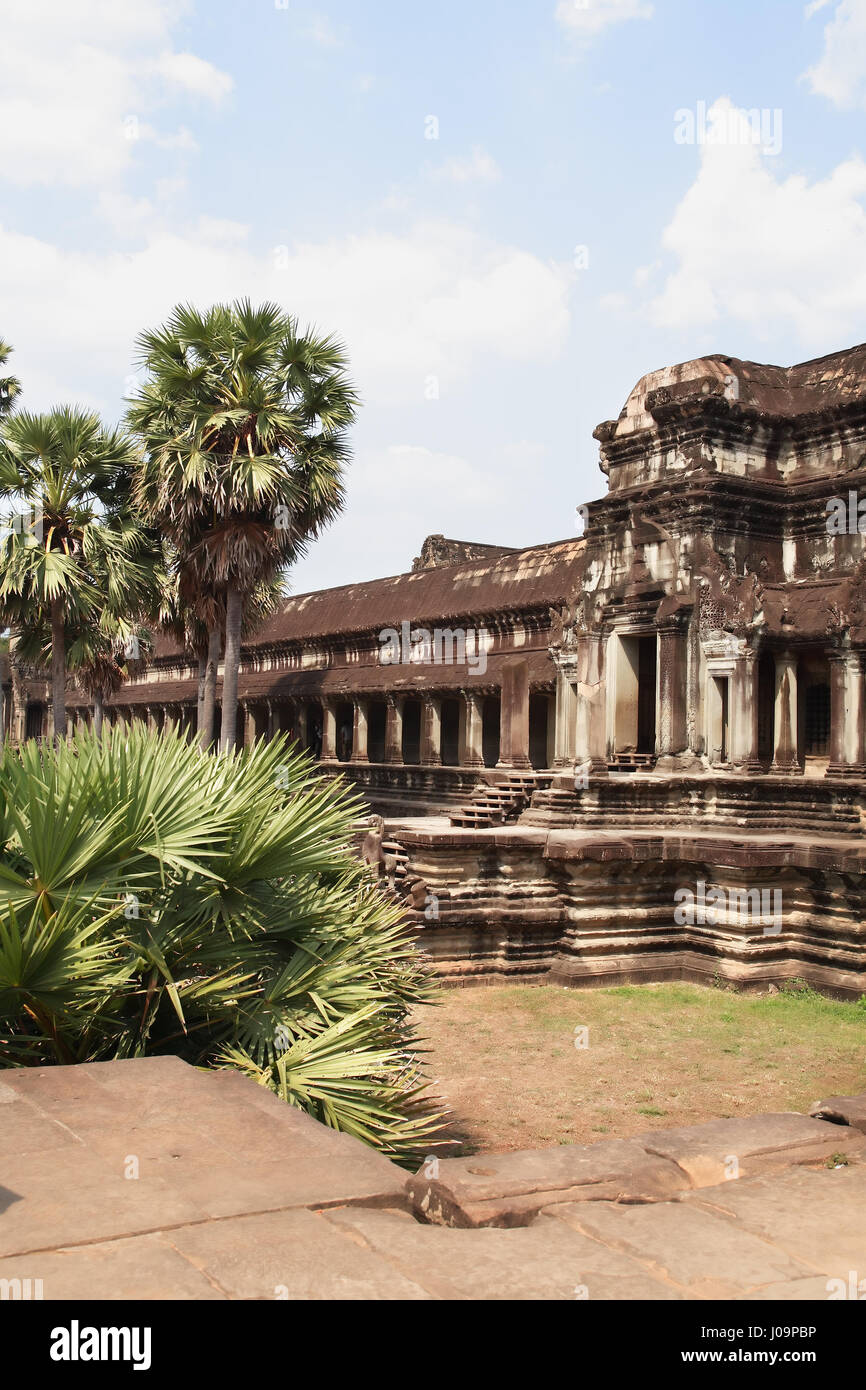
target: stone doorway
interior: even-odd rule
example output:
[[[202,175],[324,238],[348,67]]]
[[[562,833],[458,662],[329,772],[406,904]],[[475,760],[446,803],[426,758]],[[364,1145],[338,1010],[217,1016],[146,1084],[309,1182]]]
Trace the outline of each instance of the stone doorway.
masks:
[[[336,709],[336,723],[337,755],[338,761],[347,762],[351,759],[353,748],[354,714],[354,705],[350,702],[340,702]]]
[[[383,763],[385,754],[386,722],[387,707],[384,700],[371,700],[368,707],[368,729],[367,736],[369,761],[375,763]]]
[[[650,634],[618,636],[615,657],[615,713],[614,746],[616,753],[633,753],[654,754],[656,737],[657,667],[657,639],[654,632]]]
[[[710,676],[708,687],[709,709],[709,757],[712,765],[723,765],[730,762],[730,680],[728,676]]]
[[[500,728],[501,702],[499,698],[493,696],[484,698],[482,710],[482,752],[485,767],[495,767],[499,761],[500,751]]]
[[[765,651],[760,655],[758,669],[758,758],[761,763],[769,766],[772,761],[774,751],[775,687],[775,662],[771,652]]]
[[[459,760],[460,701],[455,698],[447,698],[442,700],[441,709],[441,731],[440,752],[443,765],[452,766],[458,766]]]
[[[420,765],[421,717],[421,702],[416,699],[406,699],[403,711],[402,746],[402,762],[407,765]]]
[[[545,694],[532,694],[529,703],[529,751],[530,761],[533,768],[546,768],[549,764],[549,738],[550,698]]]
[[[830,672],[829,661],[825,653],[820,651],[805,651],[798,662],[798,762],[805,767],[805,759],[828,760],[830,753]]]

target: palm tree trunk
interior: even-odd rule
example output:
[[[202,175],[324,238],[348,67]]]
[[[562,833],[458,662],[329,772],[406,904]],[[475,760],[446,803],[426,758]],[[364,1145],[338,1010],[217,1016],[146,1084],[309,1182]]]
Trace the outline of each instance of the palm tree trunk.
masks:
[[[51,658],[51,673],[54,734],[55,742],[60,743],[66,736],[65,689],[66,685],[65,640],[63,601],[59,596],[51,600],[50,608],[52,653]]]
[[[200,746],[204,752],[209,749],[213,741],[216,685],[221,643],[221,634],[218,626],[210,631],[206,661],[198,732]]]
[[[205,685],[207,666],[207,651],[199,651],[198,656],[197,705],[197,717],[196,726],[197,730],[202,730],[203,716],[205,692]]]
[[[221,751],[225,752],[234,748],[236,742],[238,677],[240,660],[240,644],[244,602],[242,592],[233,585],[228,588],[226,606],[226,633],[222,706]]]
[[[94,696],[94,707],[93,730],[97,739],[101,739],[104,717],[104,702],[103,695],[98,691]]]

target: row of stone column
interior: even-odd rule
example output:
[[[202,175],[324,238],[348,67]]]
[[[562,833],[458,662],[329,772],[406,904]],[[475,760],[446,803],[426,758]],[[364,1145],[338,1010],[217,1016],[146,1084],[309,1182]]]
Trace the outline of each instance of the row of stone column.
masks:
[[[608,760],[607,695],[603,635],[595,633],[580,634],[573,649],[557,653],[556,766],[588,765],[597,772],[606,772]],[[840,775],[862,775],[866,769],[866,693],[862,654],[855,651],[830,652],[830,743],[828,773]],[[658,694],[656,728],[656,753],[659,764],[688,752],[688,670],[687,631],[678,625],[657,628]],[[732,660],[730,761],[742,772],[764,772],[759,745],[759,652],[748,650]],[[803,770],[799,755],[798,654],[794,651],[775,652],[773,757],[770,771],[782,774],[797,774]]]
[[[374,701],[384,699],[386,708],[384,750],[384,763],[395,765],[403,764],[403,727],[405,703],[410,699],[421,700],[420,766],[441,766],[442,696],[431,694],[416,695],[387,692],[382,696],[320,697],[316,700],[322,710],[321,762],[338,761],[338,707],[351,702],[353,709],[352,764],[369,763],[369,726],[370,706]],[[500,705],[499,765],[526,770],[531,766],[529,744],[529,677],[527,661],[519,659],[504,665]],[[483,694],[465,689],[449,698],[459,698],[458,765],[469,768],[484,766],[483,739]],[[270,702],[245,706],[245,742],[249,743],[260,737],[273,736],[277,728],[277,707]],[[293,709],[293,732],[302,746],[307,746],[307,703],[299,700]]]
[[[528,681],[505,673],[501,702],[499,763],[505,767],[530,768],[529,747],[529,696]],[[470,768],[484,766],[483,743],[483,695],[463,690],[460,694],[458,734],[458,765]],[[421,699],[420,766],[441,766],[442,697],[424,694]],[[396,765],[403,764],[403,724],[405,701],[414,697],[390,693],[385,696],[386,711],[384,749],[384,763]],[[351,702],[353,706],[353,730],[351,764],[369,763],[369,716],[371,699],[356,696]],[[327,698],[319,701],[322,711],[322,734],[321,761],[337,761],[337,709],[341,701]],[[299,719],[306,720],[306,713],[299,710]],[[297,737],[302,738],[302,729],[296,728]]]

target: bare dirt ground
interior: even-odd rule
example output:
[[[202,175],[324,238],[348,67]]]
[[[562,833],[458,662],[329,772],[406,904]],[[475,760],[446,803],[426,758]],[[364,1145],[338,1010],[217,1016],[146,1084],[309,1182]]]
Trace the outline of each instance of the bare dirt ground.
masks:
[[[866,1008],[863,1003],[836,1002],[797,988],[770,995],[746,995],[683,983],[582,990],[515,986],[444,990],[440,1006],[419,1010],[418,1022],[427,1047],[426,1071],[451,1111],[447,1134],[458,1143],[448,1151],[455,1154],[592,1142],[602,1137],[627,1137],[640,1132],[774,1110],[806,1110],[820,1097],[866,1091]]]

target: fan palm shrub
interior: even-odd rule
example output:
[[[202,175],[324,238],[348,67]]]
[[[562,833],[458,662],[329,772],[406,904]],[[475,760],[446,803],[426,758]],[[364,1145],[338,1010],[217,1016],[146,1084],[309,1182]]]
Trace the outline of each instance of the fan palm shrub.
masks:
[[[430,977],[406,931],[399,906],[386,897],[347,846],[359,803],[341,784],[314,776],[308,759],[283,737],[228,755],[208,757],[173,728],[157,736],[135,726],[128,733],[106,727],[101,740],[85,730],[59,746],[30,743],[3,752],[0,762],[0,1065],[31,1066],[175,1053],[196,1065],[235,1067],[333,1128],[352,1133],[406,1164],[428,1149],[438,1122],[422,1081],[410,1009],[432,998]]]

